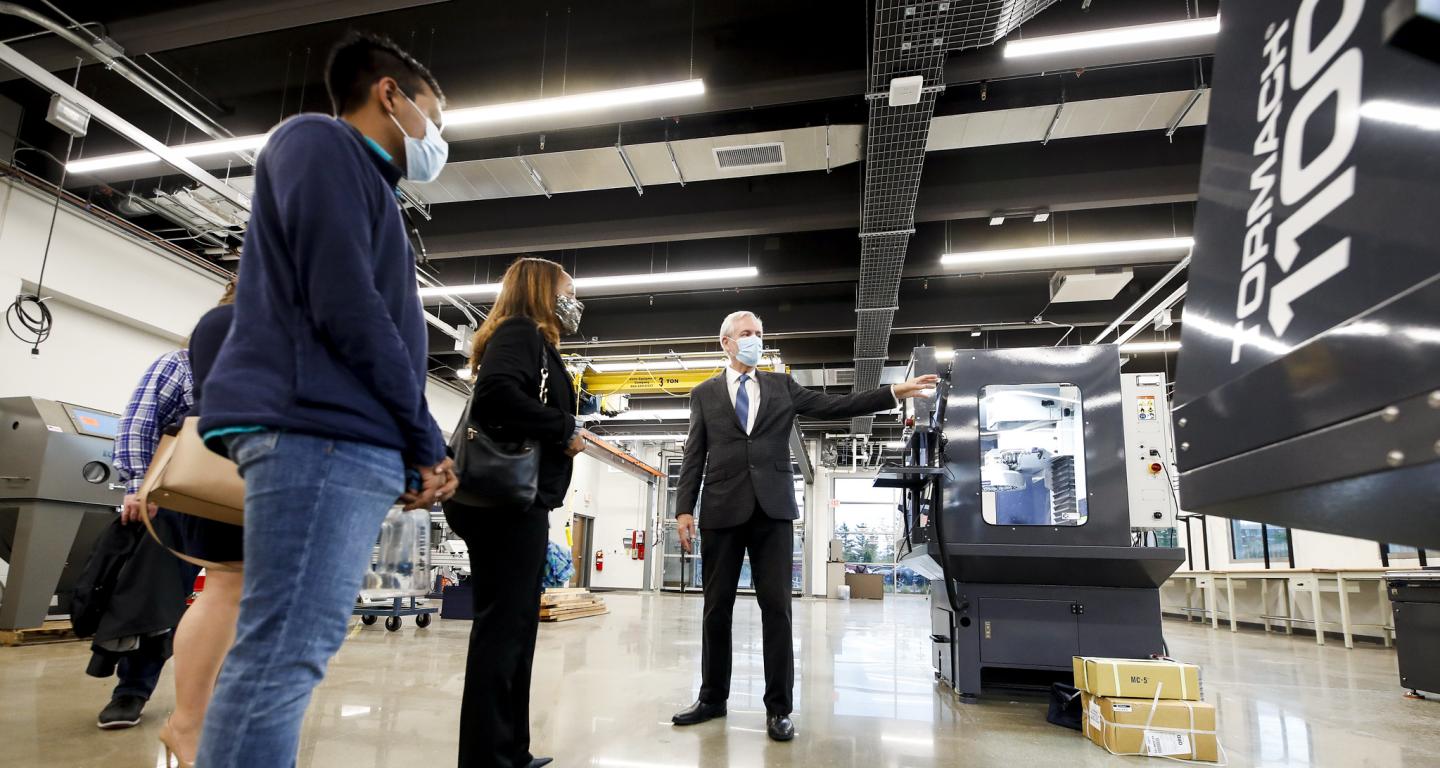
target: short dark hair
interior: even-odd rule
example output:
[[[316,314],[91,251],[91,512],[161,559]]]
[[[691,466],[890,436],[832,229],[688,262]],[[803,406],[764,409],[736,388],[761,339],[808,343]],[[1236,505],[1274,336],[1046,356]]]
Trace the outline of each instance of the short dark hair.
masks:
[[[327,61],[325,81],[335,114],[341,115],[359,108],[365,103],[370,88],[379,78],[390,77],[396,80],[405,94],[413,99],[423,83],[443,102],[443,94],[436,80],[426,67],[388,38],[368,33],[352,32],[332,48]]]

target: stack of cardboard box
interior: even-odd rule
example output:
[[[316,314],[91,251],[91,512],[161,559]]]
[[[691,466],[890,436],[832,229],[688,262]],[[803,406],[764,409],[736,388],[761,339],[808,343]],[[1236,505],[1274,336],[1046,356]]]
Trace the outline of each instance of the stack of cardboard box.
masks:
[[[1083,731],[1094,743],[1115,754],[1160,756],[1180,759],[1215,762],[1220,758],[1215,707],[1204,702],[1198,666],[1173,661],[1074,657],[1075,687],[1082,691]]]

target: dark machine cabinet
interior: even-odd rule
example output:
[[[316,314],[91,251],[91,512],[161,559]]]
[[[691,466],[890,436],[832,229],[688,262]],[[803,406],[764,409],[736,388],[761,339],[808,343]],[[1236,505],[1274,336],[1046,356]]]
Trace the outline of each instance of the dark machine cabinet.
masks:
[[[901,546],[901,560],[933,579],[931,640],[935,673],[962,696],[975,697],[993,687],[1047,687],[1054,681],[1069,681],[1074,655],[1145,658],[1164,651],[1158,588],[1184,560],[1183,549],[1132,546],[1123,442],[1119,356],[1114,345],[1041,349],[969,350],[956,355],[945,398],[938,398],[930,424],[915,423],[906,466],[883,471],[876,484],[905,488],[906,543]],[[1018,445],[987,445],[988,435],[1017,428],[995,423],[1019,421],[1026,436],[1047,417],[1032,418],[1032,400],[1049,414],[1050,422],[1072,424],[1073,447],[1065,447],[1058,429],[1040,442],[1057,447],[1045,454]],[[1042,485],[1050,490],[1051,522],[1006,522],[1000,515],[1002,493],[1022,494],[1028,502]],[[1020,420],[982,411],[991,395],[1012,401]],[[1035,470],[1032,454],[1049,463],[1042,473]],[[1082,511],[1078,520],[1056,498]],[[1032,392],[1009,399],[1008,392]]]
[[[974,697],[993,686],[1036,686],[1068,677],[1073,655],[1145,658],[1163,652],[1158,591],[1152,588],[1122,588],[1000,584],[957,584],[957,596],[963,608],[954,624],[954,642],[934,644],[938,653],[950,655],[952,667],[937,666],[937,673],[961,696]]]
[[[1440,569],[1429,569],[1420,571],[1391,573],[1386,576],[1395,625],[1399,673],[1402,686],[1413,691],[1440,693]]]

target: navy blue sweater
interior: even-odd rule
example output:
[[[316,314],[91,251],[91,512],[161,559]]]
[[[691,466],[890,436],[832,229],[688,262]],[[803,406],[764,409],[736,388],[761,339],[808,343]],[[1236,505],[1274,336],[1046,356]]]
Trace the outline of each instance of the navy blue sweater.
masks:
[[[226,427],[260,426],[399,449],[408,464],[434,465],[445,457],[445,445],[426,403],[427,330],[417,290],[414,260],[394,191],[401,171],[370,147],[360,132],[345,122],[316,114],[291,119],[275,130],[260,155],[231,330],[203,390],[202,434]]]

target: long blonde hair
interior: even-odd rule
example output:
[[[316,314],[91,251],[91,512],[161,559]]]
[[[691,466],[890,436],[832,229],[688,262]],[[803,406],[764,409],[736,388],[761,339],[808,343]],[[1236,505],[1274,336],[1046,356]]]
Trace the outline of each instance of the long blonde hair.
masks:
[[[536,323],[549,343],[558,347],[561,331],[556,314],[556,305],[564,270],[559,264],[546,259],[526,257],[517,260],[510,265],[502,279],[500,292],[488,316],[473,337],[473,349],[470,364],[472,372],[477,372],[487,343],[501,324],[513,317],[527,317]]]

